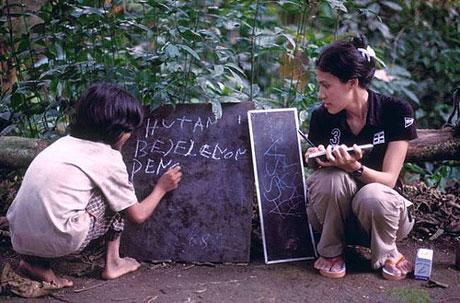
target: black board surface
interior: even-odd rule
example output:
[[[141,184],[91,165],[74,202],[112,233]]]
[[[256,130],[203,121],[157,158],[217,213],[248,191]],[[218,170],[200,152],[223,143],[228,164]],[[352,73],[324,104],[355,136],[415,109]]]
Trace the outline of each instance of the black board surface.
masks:
[[[216,119],[210,104],[185,104],[173,106],[162,106],[147,114],[141,127],[134,132],[124,148],[123,155],[139,201],[147,196],[160,176],[169,168],[176,165],[181,165],[183,176],[178,188],[164,197],[151,217],[144,224],[137,225],[127,222],[121,244],[122,253],[144,260],[166,260],[190,262],[249,262],[252,207],[254,195],[254,184],[247,116],[247,111],[255,108],[252,102],[222,104],[223,112],[221,119]]]
[[[316,254],[312,230],[308,222],[306,211],[306,196],[300,145],[297,133],[298,125],[296,109],[273,109],[271,110],[257,110],[248,112],[254,170],[259,207],[265,260],[266,264],[273,263],[302,260],[315,257]]]

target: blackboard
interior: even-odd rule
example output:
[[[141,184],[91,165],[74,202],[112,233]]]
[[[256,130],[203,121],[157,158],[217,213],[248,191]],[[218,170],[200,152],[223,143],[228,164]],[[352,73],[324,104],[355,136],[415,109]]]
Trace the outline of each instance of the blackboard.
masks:
[[[218,119],[213,115],[211,104],[183,104],[174,106],[162,106],[146,115],[142,126],[134,132],[124,148],[123,155],[132,182],[139,200],[145,198],[151,191],[158,178],[170,167],[177,165],[182,167],[183,177],[179,187],[166,195],[157,207],[152,217],[142,224],[137,225],[127,222],[122,238],[121,253],[144,260],[166,260],[190,262],[249,262],[252,209],[252,204],[254,197],[254,184],[247,116],[247,111],[254,108],[253,102],[242,103],[222,104],[222,117]]]
[[[257,194],[258,200],[265,260],[266,264],[309,259],[316,257],[316,251],[312,229],[308,221],[306,210],[306,194],[301,150],[297,132],[298,126],[297,109],[273,109],[248,111],[249,124]]]

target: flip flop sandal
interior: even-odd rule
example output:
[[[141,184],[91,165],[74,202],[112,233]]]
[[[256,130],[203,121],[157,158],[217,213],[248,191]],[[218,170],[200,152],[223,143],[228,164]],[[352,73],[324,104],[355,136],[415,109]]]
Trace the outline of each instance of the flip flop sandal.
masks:
[[[331,271],[331,269],[341,260],[339,259],[333,259],[329,270],[320,269],[319,272],[322,276],[329,278],[337,279],[338,278],[343,278],[346,274],[346,266],[344,261],[339,271]]]
[[[400,274],[396,274],[395,272],[390,271],[385,268],[388,266],[392,266],[397,269],[397,266],[401,263],[407,260],[406,259],[402,254],[397,261],[396,261],[389,259],[386,260],[384,265],[382,268],[382,275],[385,279],[395,281],[401,280],[405,279],[407,275],[406,274],[402,274],[401,272],[398,268],[398,271],[400,271]]]

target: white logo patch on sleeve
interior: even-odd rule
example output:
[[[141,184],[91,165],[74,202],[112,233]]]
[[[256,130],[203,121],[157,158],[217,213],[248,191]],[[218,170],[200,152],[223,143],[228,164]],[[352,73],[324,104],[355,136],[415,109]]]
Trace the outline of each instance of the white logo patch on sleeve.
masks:
[[[414,121],[414,118],[408,117],[404,117],[404,121],[405,127],[406,128],[412,125],[413,125]]]
[[[385,136],[384,131],[380,131],[382,132],[375,133],[373,139],[373,143],[374,145],[381,144],[385,143]]]

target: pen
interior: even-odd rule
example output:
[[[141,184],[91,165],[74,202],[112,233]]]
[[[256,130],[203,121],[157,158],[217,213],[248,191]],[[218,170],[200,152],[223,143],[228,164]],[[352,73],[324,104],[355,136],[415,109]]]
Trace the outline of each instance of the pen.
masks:
[[[298,131],[299,133],[306,142],[312,147],[316,147],[315,144],[312,143],[304,133],[299,130]]]

